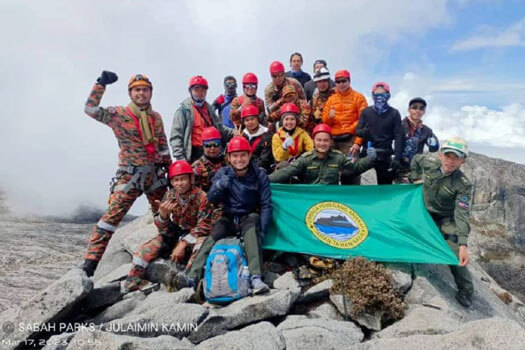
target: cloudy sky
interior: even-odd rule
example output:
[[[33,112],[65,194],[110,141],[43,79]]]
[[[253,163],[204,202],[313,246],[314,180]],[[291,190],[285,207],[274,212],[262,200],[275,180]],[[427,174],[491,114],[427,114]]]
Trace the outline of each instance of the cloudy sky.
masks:
[[[209,100],[222,91],[222,78],[229,73],[239,78],[247,71],[254,71],[260,78],[259,95],[270,80],[268,65],[273,60],[288,61],[291,52],[303,52],[307,72],[316,58],[327,59],[329,70],[349,69],[352,75],[352,87],[368,96],[373,83],[380,80],[390,82],[393,96],[391,104],[405,114],[408,100],[416,95],[427,98],[429,106],[425,119],[441,139],[456,134],[467,137],[472,150],[525,164],[525,90],[523,60],[525,56],[525,5],[524,1],[442,0],[417,1],[401,0],[352,1],[145,1],[38,1],[4,0],[0,2],[1,55],[2,79],[0,86],[2,104],[0,162],[2,166],[0,185],[15,209],[48,214],[63,213],[83,203],[104,207],[108,192],[108,183],[116,169],[118,147],[111,130],[83,114],[83,105],[92,85],[103,69],[116,71],[120,80],[109,87],[101,105],[127,105],[126,81],[134,73],[145,73],[152,79],[154,86],[153,107],[162,114],[168,136],[176,106],[187,96],[187,82],[190,76],[202,73],[210,83]],[[142,199],[131,212],[141,215],[147,207]]]

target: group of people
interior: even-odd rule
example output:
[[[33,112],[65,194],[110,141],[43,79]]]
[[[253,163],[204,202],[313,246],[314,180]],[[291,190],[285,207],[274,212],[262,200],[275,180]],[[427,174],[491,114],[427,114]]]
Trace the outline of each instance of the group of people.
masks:
[[[93,229],[83,266],[88,276],[93,275],[112,235],[123,217],[140,195],[146,194],[159,232],[157,236],[142,245],[134,255],[132,268],[125,282],[125,288],[130,291],[140,289],[149,283],[144,278],[148,264],[162,255],[185,267],[172,278],[174,288],[195,287],[201,278],[208,255],[218,239],[237,234],[242,236],[254,293],[263,293],[270,290],[263,280],[263,259],[261,245],[272,219],[271,182],[338,185],[359,185],[361,173],[374,167],[378,184],[423,182],[425,204],[449,244],[459,257],[460,266],[450,266],[459,290],[456,298],[465,308],[472,304],[473,287],[468,269],[467,237],[470,229],[468,219],[472,185],[459,169],[468,155],[467,143],[458,137],[447,140],[441,146],[430,128],[421,122],[427,106],[423,98],[413,98],[408,104],[408,115],[402,121],[399,111],[389,105],[390,86],[382,81],[372,86],[373,106],[368,106],[364,96],[350,87],[351,77],[348,70],[338,70],[332,79],[325,60],[314,61],[313,79],[301,69],[303,61],[301,54],[295,53],[290,56],[291,71],[286,72],[282,62],[274,61],[270,66],[271,83],[264,90],[264,100],[257,97],[258,79],[254,73],[246,73],[242,79],[243,95],[236,95],[237,81],[232,75],[224,78],[224,92],[210,104],[205,100],[209,84],[203,76],[191,77],[188,87],[189,97],[182,101],[175,113],[169,139],[165,135],[163,121],[151,105],[153,86],[148,77],[142,74],[132,76],[128,84],[130,102],[127,107],[99,107],[106,86],[118,80],[116,73],[103,71],[93,88],[84,110],[91,117],[111,127],[117,137],[120,149],[118,170],[112,182],[108,209]],[[423,154],[425,145],[438,155]]]

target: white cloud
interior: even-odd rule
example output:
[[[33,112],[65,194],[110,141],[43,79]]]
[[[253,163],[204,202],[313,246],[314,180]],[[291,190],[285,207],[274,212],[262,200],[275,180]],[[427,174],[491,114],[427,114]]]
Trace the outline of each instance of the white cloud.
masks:
[[[485,33],[477,35],[471,37],[457,42],[452,46],[452,50],[456,51],[467,50],[495,47],[508,47],[525,46],[525,17],[523,19],[511,25],[498,33]]]

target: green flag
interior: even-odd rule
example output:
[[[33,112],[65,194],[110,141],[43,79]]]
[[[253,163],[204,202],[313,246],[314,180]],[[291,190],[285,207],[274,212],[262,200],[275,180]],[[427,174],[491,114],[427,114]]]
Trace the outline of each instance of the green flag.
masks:
[[[421,185],[344,186],[324,185],[288,185],[272,184],[273,222],[263,244],[264,249],[301,253],[341,259],[345,259],[350,256],[361,256],[377,261],[445,264],[458,265],[458,260],[447,244],[424,206]]]

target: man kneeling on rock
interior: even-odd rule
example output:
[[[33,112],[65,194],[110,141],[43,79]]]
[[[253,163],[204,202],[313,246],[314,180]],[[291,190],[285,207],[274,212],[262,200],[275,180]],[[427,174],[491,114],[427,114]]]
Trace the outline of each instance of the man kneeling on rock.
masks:
[[[155,217],[155,224],[158,228],[159,234],[151,240],[143,244],[133,258],[133,265],[125,282],[126,291],[138,290],[150,283],[144,279],[146,269],[150,262],[161,256],[164,252],[171,252],[171,260],[178,263],[186,264],[186,268],[190,267],[196,256],[204,240],[210,233],[214,208],[207,198],[206,193],[193,184],[193,170],[190,164],[184,160],[180,160],[173,163],[169,169],[169,177],[172,187],[165,195],[159,207],[160,215]]]
[[[423,192],[425,205],[449,246],[459,258],[459,266],[449,265],[459,291],[455,297],[461,305],[467,308],[472,306],[472,296],[474,291],[471,276],[466,266],[469,261],[467,246],[468,235],[470,231],[469,218],[469,210],[473,186],[459,168],[465,163],[468,152],[467,143],[463,138],[453,137],[444,142],[437,157],[430,154],[419,154],[414,157],[411,163],[411,180],[415,183],[423,183]]]
[[[190,269],[176,275],[172,284],[177,289],[188,287],[195,287],[197,282],[201,279],[206,260],[216,242],[223,238],[234,235],[238,232],[242,235],[249,269],[251,276],[251,284],[254,294],[260,294],[269,291],[269,287],[262,281],[262,260],[261,243],[270,225],[272,214],[271,189],[268,177],[265,172],[251,161],[251,148],[247,139],[241,136],[236,136],[229,142],[227,149],[230,165],[220,169],[212,180],[212,185],[208,194],[208,199],[215,204],[222,204],[223,213],[213,226],[211,234],[207,237]]]

